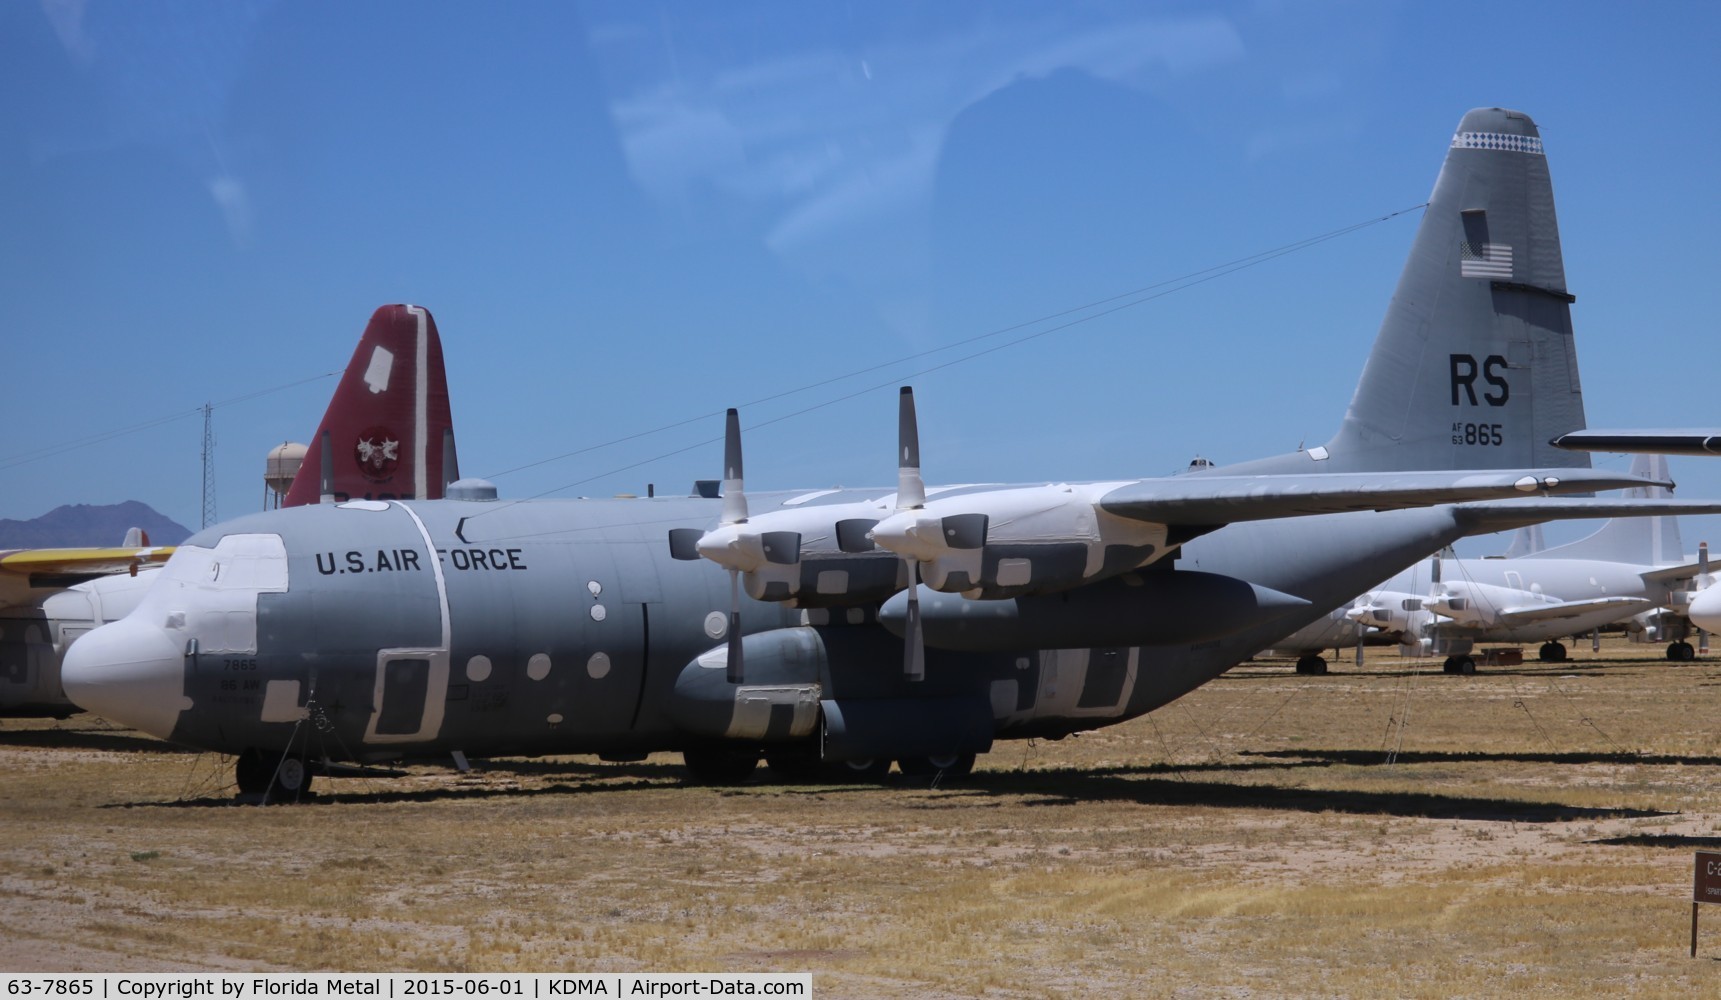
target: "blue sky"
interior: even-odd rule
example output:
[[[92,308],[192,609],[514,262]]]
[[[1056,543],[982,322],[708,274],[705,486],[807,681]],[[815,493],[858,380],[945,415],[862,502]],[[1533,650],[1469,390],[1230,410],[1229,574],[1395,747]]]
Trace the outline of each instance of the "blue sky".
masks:
[[[9,377],[0,410],[0,517],[33,518],[60,504],[142,500],[192,528],[200,520],[200,407],[311,378],[302,385],[216,407],[218,508],[224,518],[260,508],[264,452],[309,435],[355,342],[375,306],[405,300],[431,308],[444,338],[464,473],[494,476],[505,497],[675,491],[718,473],[721,408],[743,404],[750,487],[789,488],[891,481],[896,380],[1019,334],[902,362],[911,356],[1422,203],[1457,122],[1471,106],[1515,106],[1537,119],[1551,160],[1590,425],[1721,423],[1707,386],[1718,352],[1708,293],[1721,252],[1721,212],[1711,184],[1721,153],[1721,11],[1699,3],[874,3],[284,3],[10,0],[0,6],[0,323]],[[1324,441],[1337,426],[1415,231],[1414,213],[1161,299],[916,377],[929,482],[1091,479],[1169,473],[1197,453],[1231,462]],[[1674,460],[1682,496],[1721,496],[1721,461]],[[706,414],[713,416],[618,445],[591,447]],[[869,373],[764,402],[768,397],[872,367]]]

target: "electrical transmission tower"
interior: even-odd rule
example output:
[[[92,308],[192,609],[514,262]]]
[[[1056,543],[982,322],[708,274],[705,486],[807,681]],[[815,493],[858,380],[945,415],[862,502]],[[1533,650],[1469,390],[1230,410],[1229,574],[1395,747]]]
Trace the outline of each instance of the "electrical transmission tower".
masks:
[[[207,527],[217,520],[213,461],[214,453],[214,439],[212,425],[212,405],[207,403],[202,409],[204,419],[203,430],[202,465],[202,527]]]

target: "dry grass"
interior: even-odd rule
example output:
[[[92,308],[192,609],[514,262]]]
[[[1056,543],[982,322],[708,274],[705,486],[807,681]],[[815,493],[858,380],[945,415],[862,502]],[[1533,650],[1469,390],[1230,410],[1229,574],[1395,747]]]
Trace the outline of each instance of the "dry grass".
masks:
[[[491,762],[471,777],[425,768],[395,782],[324,782],[315,803],[267,808],[232,806],[227,765],[80,717],[62,724],[9,721],[0,727],[0,901],[7,918],[0,968],[814,971],[819,996],[1696,996],[1721,991],[1721,908],[1713,911],[1695,962],[1687,957],[1692,849],[1721,846],[1720,666],[1661,662],[1658,648],[1621,645],[1569,665],[1505,668],[1466,678],[1441,675],[1436,662],[1380,659],[1321,678],[1296,677],[1283,662],[1250,664],[1147,719],[1055,743],[1001,744],[970,782],[945,788],[752,785],[731,791],[684,787],[672,758],[612,766],[581,759]]]

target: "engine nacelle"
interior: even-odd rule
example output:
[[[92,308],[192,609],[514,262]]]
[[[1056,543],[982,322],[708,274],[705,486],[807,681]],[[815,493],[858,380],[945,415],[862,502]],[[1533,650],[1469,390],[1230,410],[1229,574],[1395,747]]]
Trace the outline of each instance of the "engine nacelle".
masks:
[[[815,735],[823,690],[820,681],[828,662],[823,640],[814,628],[796,627],[747,635],[742,642],[748,682],[734,685],[727,680],[727,645],[713,648],[686,665],[677,679],[667,713],[679,728],[697,736],[768,743],[799,740]]]
[[[1063,591],[1145,566],[1169,553],[1167,527],[1113,515],[1100,509],[1097,502],[1118,483],[1046,486],[954,494],[928,501],[922,508],[899,512],[878,522],[871,536],[882,547],[919,563],[922,580],[933,590],[976,598],[995,599]]]
[[[878,603],[905,586],[906,572],[898,556],[876,547],[866,535],[888,510],[873,501],[774,510],[738,523],[719,525],[704,533],[696,529],[672,529],[669,533],[670,553],[680,560],[704,558],[740,574],[744,592],[753,600],[788,602],[797,607],[828,607]]]
[[[1064,593],[982,601],[925,590],[920,595],[923,636],[927,647],[973,652],[1106,646],[1119,647],[1197,643],[1266,623],[1308,606],[1304,599],[1230,577],[1195,571],[1169,570],[1126,575]],[[892,598],[880,610],[879,621],[899,637],[906,631],[907,593]]]

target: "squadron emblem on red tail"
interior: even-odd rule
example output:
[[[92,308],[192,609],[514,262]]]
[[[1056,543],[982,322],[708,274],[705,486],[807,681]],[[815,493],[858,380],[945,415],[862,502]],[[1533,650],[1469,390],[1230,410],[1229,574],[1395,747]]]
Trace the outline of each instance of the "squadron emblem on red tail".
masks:
[[[391,479],[398,462],[399,438],[385,427],[376,426],[366,430],[359,435],[355,448],[355,457],[360,473],[371,481],[382,482]]]

